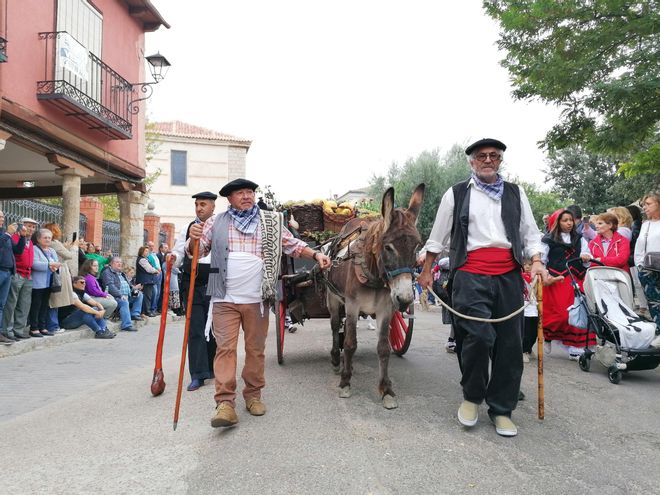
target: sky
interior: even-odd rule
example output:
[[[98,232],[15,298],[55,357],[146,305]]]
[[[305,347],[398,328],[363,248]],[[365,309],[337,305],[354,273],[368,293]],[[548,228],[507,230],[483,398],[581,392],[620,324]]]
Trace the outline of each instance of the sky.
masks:
[[[405,2],[385,0],[274,1],[151,0],[172,28],[146,34],[146,55],[159,51],[173,64],[164,81],[157,85],[146,109],[149,119],[155,121],[179,120],[252,140],[247,157],[246,177],[272,189],[279,201],[326,198],[368,185],[372,175],[385,175],[392,162],[402,163],[428,149],[448,150],[455,143],[465,145],[484,137],[498,138],[508,146],[503,166],[509,174],[540,185],[544,184],[544,154],[536,145],[557,120],[559,109],[536,102],[515,101],[507,72],[499,63],[505,54],[497,50],[498,24],[484,13],[479,0],[409,0]]]

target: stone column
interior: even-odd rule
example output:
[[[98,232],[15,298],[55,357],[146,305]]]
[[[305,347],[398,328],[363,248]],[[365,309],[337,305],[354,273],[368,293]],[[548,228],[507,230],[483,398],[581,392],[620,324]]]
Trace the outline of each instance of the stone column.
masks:
[[[78,170],[73,168],[64,168],[54,172],[58,175],[62,177],[63,216],[61,228],[63,239],[71,239],[73,232],[79,232],[80,224],[81,177],[87,176]]]
[[[144,193],[137,191],[124,192],[118,193],[120,216],[121,231],[120,240],[120,254],[123,259],[125,266],[135,266],[139,247],[143,245],[144,237],[144,216],[146,196]]]

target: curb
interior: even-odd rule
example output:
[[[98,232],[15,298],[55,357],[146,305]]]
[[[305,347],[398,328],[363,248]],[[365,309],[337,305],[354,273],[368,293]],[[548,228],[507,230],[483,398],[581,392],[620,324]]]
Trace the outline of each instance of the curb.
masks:
[[[32,338],[20,341],[8,346],[0,346],[0,359],[7,357],[19,355],[24,353],[46,349],[89,338],[94,338],[94,332],[88,327],[84,325],[77,329],[67,330],[63,333],[51,336],[40,338]],[[160,323],[160,316],[151,318],[146,316],[143,321],[132,321],[133,325],[139,328],[155,323]],[[108,329],[116,333],[120,333],[120,321],[108,321]],[[167,319],[169,323],[186,319],[182,316],[178,316],[168,312]]]

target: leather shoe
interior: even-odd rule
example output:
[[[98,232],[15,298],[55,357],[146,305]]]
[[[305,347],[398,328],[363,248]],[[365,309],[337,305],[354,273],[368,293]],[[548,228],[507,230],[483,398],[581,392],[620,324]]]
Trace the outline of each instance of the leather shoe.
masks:
[[[0,344],[3,345],[11,345],[15,342],[14,341],[5,336],[1,334],[0,335]]]
[[[254,416],[263,416],[266,412],[266,407],[264,403],[258,398],[250,398],[246,403],[246,407],[250,414]]]
[[[113,339],[115,336],[115,334],[108,330],[106,330],[102,332],[96,332],[95,334],[95,338],[98,339]]]
[[[32,329],[29,333],[30,337],[37,338],[42,338],[43,336],[38,330],[34,330],[33,332]]]
[[[222,402],[216,407],[216,412],[211,421],[211,426],[215,428],[220,427],[228,427],[233,426],[238,423],[239,420],[234,408],[227,402]]]
[[[20,341],[21,340],[26,340],[30,338],[31,338],[29,334],[25,336],[24,335],[16,334],[16,332],[13,336],[13,338]]]
[[[157,317],[158,315],[154,312],[150,312],[146,314],[148,317]]]
[[[197,390],[202,386],[204,385],[204,380],[196,379],[192,379],[190,384],[188,385],[187,390],[188,391],[193,391]]]
[[[130,327],[122,328],[121,331],[130,332],[137,332],[137,329],[132,326],[128,326]]]
[[[15,342],[19,341],[20,339],[13,335],[6,335],[2,334],[3,336],[12,341]]]
[[[133,321],[141,321],[144,319],[140,316],[132,316],[131,319]]]

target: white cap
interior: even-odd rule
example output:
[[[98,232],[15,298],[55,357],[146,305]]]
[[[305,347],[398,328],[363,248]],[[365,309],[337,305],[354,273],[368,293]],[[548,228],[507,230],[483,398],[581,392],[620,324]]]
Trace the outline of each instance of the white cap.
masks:
[[[29,217],[25,217],[21,219],[21,223],[25,224],[26,223],[30,223],[37,224],[39,223],[35,220]]]

